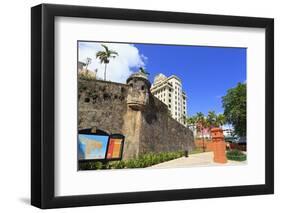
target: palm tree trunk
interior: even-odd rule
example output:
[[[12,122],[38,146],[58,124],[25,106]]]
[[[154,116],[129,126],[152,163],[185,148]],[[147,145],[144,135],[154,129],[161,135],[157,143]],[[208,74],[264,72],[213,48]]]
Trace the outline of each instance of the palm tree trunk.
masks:
[[[205,143],[204,134],[203,130],[204,132],[203,128],[201,132],[202,137],[203,147],[203,152],[205,152]]]
[[[105,62],[105,66],[104,77],[105,82],[106,80],[106,72],[107,64]]]

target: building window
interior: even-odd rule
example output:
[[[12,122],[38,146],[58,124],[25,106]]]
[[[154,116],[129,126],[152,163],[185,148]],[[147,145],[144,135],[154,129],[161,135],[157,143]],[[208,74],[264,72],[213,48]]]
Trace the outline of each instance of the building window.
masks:
[[[170,103],[169,105],[168,105],[170,109],[171,107]]]
[[[171,103],[171,99],[169,99],[169,103]]]

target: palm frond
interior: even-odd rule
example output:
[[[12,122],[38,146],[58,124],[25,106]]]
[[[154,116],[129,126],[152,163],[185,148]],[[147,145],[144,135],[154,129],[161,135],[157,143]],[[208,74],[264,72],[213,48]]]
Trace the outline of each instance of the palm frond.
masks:
[[[103,51],[100,51],[96,53],[96,58],[101,57],[105,57],[106,55],[107,54]]]
[[[107,46],[103,44],[100,45],[106,50],[104,51],[109,52],[109,50]]]
[[[118,53],[115,51],[111,50],[109,51],[111,55],[117,55],[118,57]]]

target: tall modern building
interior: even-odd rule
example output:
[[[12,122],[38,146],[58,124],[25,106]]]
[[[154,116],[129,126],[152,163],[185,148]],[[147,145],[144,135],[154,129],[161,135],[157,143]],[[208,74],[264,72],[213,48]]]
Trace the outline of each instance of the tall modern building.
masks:
[[[163,74],[161,73],[157,75],[156,75],[154,79],[154,81],[151,87],[151,93],[161,101],[167,105],[172,117],[179,122],[184,125],[187,126],[186,122],[184,118],[185,117],[187,116],[187,98],[186,93],[182,90],[182,86],[181,79],[174,75],[167,77]]]

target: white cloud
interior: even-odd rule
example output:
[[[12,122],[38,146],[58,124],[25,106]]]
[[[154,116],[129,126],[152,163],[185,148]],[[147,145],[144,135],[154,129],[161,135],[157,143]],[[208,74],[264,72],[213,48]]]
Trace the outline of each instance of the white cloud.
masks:
[[[118,56],[115,58],[110,58],[110,62],[107,66],[106,76],[106,80],[108,80],[116,82],[125,83],[127,78],[140,67],[144,67],[147,59],[144,55],[140,54],[139,50],[132,44],[110,43],[105,43],[110,49],[118,52]],[[87,57],[92,58],[92,63],[88,67],[88,69],[92,70],[98,69],[97,76],[102,79],[104,75],[104,64],[100,64],[99,59],[96,59],[96,53],[99,51],[105,49],[100,45],[103,43],[89,42],[79,42],[79,48],[78,57],[79,61],[85,62]]]

